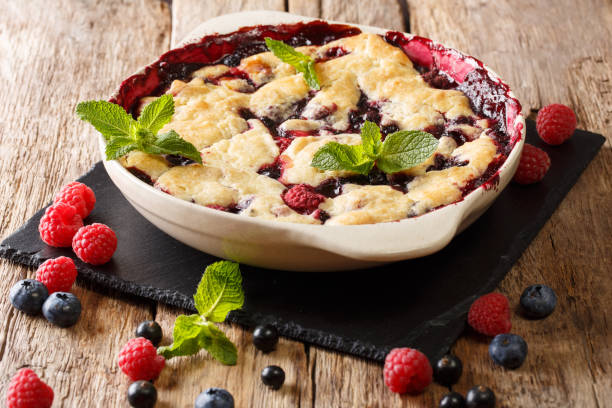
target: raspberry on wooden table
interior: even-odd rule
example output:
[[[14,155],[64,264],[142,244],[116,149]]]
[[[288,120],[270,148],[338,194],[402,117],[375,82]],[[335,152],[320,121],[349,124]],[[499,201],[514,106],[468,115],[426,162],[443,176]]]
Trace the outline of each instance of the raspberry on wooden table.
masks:
[[[384,368],[384,381],[387,386],[392,392],[402,394],[407,392],[412,394],[422,392],[432,381],[432,368],[428,359],[425,355],[416,349],[406,348],[395,348],[386,356]]]
[[[48,260],[42,263],[38,268],[36,272],[36,279],[47,287],[49,294],[60,291],[61,292],[69,292],[77,277],[77,270],[73,260],[64,256],[62,256],[57,258]]]
[[[313,187],[306,184],[300,184],[292,187],[282,194],[282,198],[289,207],[302,214],[309,214],[315,211],[322,202],[325,201],[326,197],[320,194],[316,193]]]
[[[96,198],[94,192],[89,187],[82,183],[78,182],[73,182],[64,186],[56,196],[55,195],[54,203],[62,202],[71,205],[76,209],[78,214],[83,218],[87,217],[91,212],[95,206]]]
[[[117,244],[117,239],[113,230],[109,227],[100,223],[94,223],[80,228],[74,236],[72,243],[72,247],[76,255],[84,262],[94,265],[100,265],[109,261],[116,250]]]
[[[511,328],[510,312],[508,299],[502,293],[490,293],[480,297],[474,301],[470,307],[468,314],[468,323],[473,329],[482,334],[489,336],[496,336],[496,335],[509,332]]]
[[[516,182],[523,185],[532,184],[541,181],[549,169],[551,162],[547,153],[540,149],[529,144],[525,143],[518,167],[513,179]]]
[[[77,213],[75,208],[65,203],[57,203],[48,207],[41,219],[39,225],[39,230],[41,238],[46,244],[56,247],[70,247],[74,236],[83,225],[82,219]]]
[[[561,104],[552,104],[544,107],[538,112],[536,120],[536,128],[539,135],[542,140],[551,145],[560,145],[572,136],[576,128],[576,117],[571,108]]]
[[[8,387],[6,404],[8,408],[51,408],[54,397],[54,392],[49,386],[39,379],[35,372],[28,368],[21,368],[12,379]]]
[[[130,339],[121,350],[118,356],[118,364],[121,369],[132,381],[145,380],[150,381],[156,379],[165,365],[165,360],[163,356],[157,354],[157,350],[149,340],[139,336],[138,338]]]

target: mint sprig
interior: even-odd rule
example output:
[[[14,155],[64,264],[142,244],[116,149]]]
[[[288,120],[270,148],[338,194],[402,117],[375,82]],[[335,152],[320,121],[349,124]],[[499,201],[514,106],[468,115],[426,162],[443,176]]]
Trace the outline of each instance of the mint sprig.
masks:
[[[158,134],[159,130],[170,121],[174,113],[174,101],[172,95],[164,95],[145,106],[138,120],[134,120],[121,106],[105,101],[92,101],[82,102],[77,105],[76,112],[81,119],[90,123],[102,134],[107,143],[105,151],[107,160],[113,160],[123,156],[131,151],[136,150],[151,154],[165,154],[182,156],[201,164],[202,160],[199,152],[194,145],[183,139],[173,130],[163,134]]]
[[[173,331],[173,343],[169,346],[158,347],[158,353],[168,359],[179,356],[184,356],[196,354],[202,349],[207,350],[212,356],[223,364],[230,365],[236,364],[237,358],[237,348],[214,323],[223,322],[230,311],[242,308],[244,301],[244,297],[241,274],[237,263],[228,261],[219,261],[208,266],[202,278],[194,295],[194,302],[198,314],[177,316]]]
[[[292,47],[280,41],[266,37],[265,40],[266,45],[273,54],[282,61],[294,67],[298,72],[302,73],[305,81],[313,90],[320,90],[320,84],[314,66],[314,60],[309,56],[301,53],[297,51]]]
[[[342,170],[355,172],[360,174],[367,175],[375,165],[382,171],[389,174],[394,173],[411,168],[427,160],[435,151],[438,145],[438,140],[431,134],[421,131],[397,131],[387,136],[383,143],[379,127],[375,123],[366,121],[361,129],[362,145],[350,145],[331,142],[324,145],[314,155],[311,166],[322,170]]]

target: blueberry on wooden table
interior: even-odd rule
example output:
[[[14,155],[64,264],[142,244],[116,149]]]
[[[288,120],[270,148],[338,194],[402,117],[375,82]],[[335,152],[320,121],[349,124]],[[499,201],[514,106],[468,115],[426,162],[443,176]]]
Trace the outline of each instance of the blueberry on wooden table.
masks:
[[[437,383],[444,386],[449,387],[457,383],[462,373],[462,362],[458,357],[448,354],[437,361],[434,367],[434,378]]]
[[[41,282],[31,279],[25,279],[19,281],[10,289],[9,296],[10,301],[15,308],[28,314],[35,315],[40,313],[43,304],[49,295],[47,288]]]
[[[233,397],[227,390],[219,388],[208,388],[208,389],[199,394],[195,402],[195,408],[234,408],[234,401]]]
[[[465,401],[462,395],[456,392],[451,392],[442,397],[439,404],[439,408],[465,408]]]
[[[143,337],[151,341],[154,346],[158,346],[162,338],[162,330],[160,325],[156,321],[148,320],[141,323],[137,328],[135,332],[136,337]]]
[[[466,408],[494,408],[496,400],[495,396],[492,390],[485,386],[479,385],[472,388],[467,392],[466,397]]]
[[[253,336],[253,343],[256,348],[264,352],[269,352],[275,349],[278,342],[279,337],[277,329],[273,325],[267,324],[258,326],[254,329]]]
[[[51,323],[57,326],[65,328],[72,326],[78,321],[81,313],[81,304],[78,298],[70,292],[55,292],[47,298],[42,307],[42,312],[45,318]]]
[[[521,336],[514,334],[499,334],[491,342],[489,346],[489,354],[495,363],[509,369],[515,369],[521,366],[525,359],[526,358],[528,349],[527,344]]]
[[[537,319],[546,317],[554,311],[557,303],[557,297],[553,289],[545,285],[538,284],[527,287],[522,294],[520,300],[520,304],[524,314],[528,317]]]
[[[285,380],[285,373],[282,368],[272,365],[273,366],[268,366],[263,369],[261,375],[262,382],[266,385],[274,390],[277,390],[281,388]]]
[[[132,383],[128,389],[127,395],[128,401],[131,406],[135,408],[150,408],[154,407],[157,400],[157,392],[155,387],[152,383],[148,381],[141,380]]]

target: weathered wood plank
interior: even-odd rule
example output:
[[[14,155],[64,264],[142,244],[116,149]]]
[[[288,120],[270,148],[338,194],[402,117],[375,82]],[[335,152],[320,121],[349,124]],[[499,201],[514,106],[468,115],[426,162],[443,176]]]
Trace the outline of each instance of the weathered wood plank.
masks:
[[[375,2],[367,1],[356,2],[348,0],[321,0],[321,18],[326,19],[381,27],[401,31],[405,30],[403,18],[398,0],[379,0]]]
[[[49,200],[61,185],[72,180],[89,168],[99,157],[94,132],[76,118],[73,112],[76,101],[107,96],[120,80],[150,58],[168,47],[170,17],[167,5],[156,1],[91,1],[78,2],[63,0],[51,4],[43,1],[5,2],[0,18],[0,52],[2,56],[0,98],[3,102],[0,106],[0,203],[2,218],[0,236],[6,236]],[[150,307],[145,303],[136,304],[103,295],[75,286],[73,290],[83,304],[83,313],[78,324],[70,329],[57,329],[40,317],[29,317],[13,309],[7,299],[9,288],[19,279],[33,276],[33,272],[2,260],[0,264],[2,300],[0,306],[0,394],[4,397],[9,380],[16,370],[24,366],[31,366],[55,391],[55,406],[125,406],[125,377],[117,374],[116,355],[125,337],[130,336],[138,322],[150,316]]]
[[[208,19],[224,14],[242,11],[255,10],[268,10],[285,11],[285,4],[284,0],[210,0],[206,1],[196,0],[173,0],[172,5],[172,46],[177,44],[202,22]]]

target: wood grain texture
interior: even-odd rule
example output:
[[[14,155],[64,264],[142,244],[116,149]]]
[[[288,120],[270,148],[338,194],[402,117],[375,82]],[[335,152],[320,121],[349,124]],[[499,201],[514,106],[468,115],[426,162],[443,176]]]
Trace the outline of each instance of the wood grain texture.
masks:
[[[462,393],[475,384],[487,384],[498,394],[498,407],[605,407],[612,398],[612,344],[610,307],[612,251],[612,132],[612,46],[611,41],[612,3],[603,0],[547,1],[410,0],[366,2],[343,0],[172,0],[172,9],[162,0],[61,0],[52,7],[39,0],[24,2],[14,0],[6,3],[0,16],[0,98],[6,103],[0,104],[0,212],[3,221],[0,236],[7,236],[47,201],[60,186],[82,174],[98,157],[94,131],[73,116],[73,105],[80,100],[106,97],[128,73],[155,58],[205,19],[229,12],[256,9],[288,10],[293,13],[402,30],[406,29],[402,7],[409,12],[411,31],[457,47],[484,60],[513,85],[524,104],[535,109],[552,102],[566,103],[576,110],[580,127],[605,134],[608,142],[501,285],[515,307],[523,287],[540,281],[556,289],[560,305],[552,317],[543,321],[529,321],[515,314],[513,332],[523,335],[530,346],[528,361],[519,369],[511,372],[494,366],[487,355],[487,340],[467,332],[452,350],[464,361],[465,371],[456,389]],[[250,331],[234,326],[222,325],[239,350],[239,365],[227,368],[201,352],[196,357],[172,359],[156,383],[159,393],[158,407],[191,407],[198,392],[215,385],[231,390],[239,407],[434,407],[446,390],[434,384],[421,396],[395,396],[383,384],[380,365],[281,338],[277,351],[266,355],[253,349]],[[0,394],[4,395],[9,379],[20,366],[32,366],[56,391],[55,407],[124,406],[128,379],[120,374],[114,358],[140,321],[155,317],[165,330],[164,342],[169,343],[173,321],[182,311],[161,305],[103,295],[78,285],[74,290],[84,305],[82,320],[70,330],[55,329],[41,318],[28,317],[14,310],[5,296],[0,298]],[[270,391],[262,385],[258,374],[268,363],[284,367],[288,378],[281,392]],[[2,261],[0,268],[5,277],[0,284],[4,294],[16,280],[33,275],[33,271]]]

